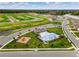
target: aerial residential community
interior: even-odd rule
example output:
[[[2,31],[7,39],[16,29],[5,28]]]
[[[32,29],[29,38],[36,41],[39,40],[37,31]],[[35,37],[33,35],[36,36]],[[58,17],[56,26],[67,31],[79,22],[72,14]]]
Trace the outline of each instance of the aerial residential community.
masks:
[[[2,9],[0,11],[0,51],[2,56],[8,56],[4,54],[5,52],[8,53],[10,52],[11,53],[7,55],[15,54],[12,56],[28,56],[32,55],[37,56],[66,56],[78,57],[79,55],[79,11],[77,10],[14,10],[16,9],[12,10]],[[20,51],[24,51],[22,52],[20,54]],[[24,55],[21,54],[24,53]],[[18,55],[19,54],[21,55]]]

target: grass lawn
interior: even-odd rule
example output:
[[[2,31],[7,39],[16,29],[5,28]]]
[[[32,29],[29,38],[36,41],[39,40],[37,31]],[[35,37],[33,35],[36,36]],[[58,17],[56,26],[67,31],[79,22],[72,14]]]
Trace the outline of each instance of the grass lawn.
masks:
[[[48,33],[49,32],[53,32],[60,35],[60,34],[64,34],[62,30],[62,28],[55,27],[57,28],[47,28]]]
[[[78,31],[75,29],[70,29],[73,31]]]
[[[0,32],[6,31],[9,30],[13,30],[25,28],[30,28],[31,27],[44,25],[46,24],[50,24],[52,22],[50,22],[46,19],[39,21],[26,22],[24,21],[25,22],[20,21],[22,22],[10,23],[6,23],[0,24]],[[53,21],[52,24],[55,24],[56,25]]]
[[[43,16],[35,16],[30,14],[22,13],[16,13],[18,14],[14,13],[12,14],[7,14],[8,16],[12,16],[13,17],[17,20],[21,21],[34,20],[35,18],[44,19],[48,17]]]
[[[74,33],[78,38],[79,36],[79,32],[74,32]]]
[[[52,22],[52,24],[62,25],[61,24],[63,23],[59,22]]]
[[[26,36],[31,37],[31,39],[27,44],[23,44],[15,42],[18,40],[15,39],[4,47],[4,50],[6,48],[10,49],[11,48],[66,48],[71,47],[71,44],[70,44],[65,36],[62,38],[58,38],[58,39],[53,41],[49,41],[48,44],[44,44],[38,37],[38,35],[33,32],[29,32],[31,33],[28,33],[22,36]],[[48,29],[49,32],[53,32],[58,34],[62,34],[63,32],[61,28],[52,28]]]
[[[9,22],[8,17],[7,18],[6,14],[0,14],[0,22]]]
[[[41,20],[43,21],[39,21],[27,22],[23,22],[11,23],[6,23],[0,24],[0,31],[3,32],[1,31],[13,30],[24,28],[28,28],[36,26],[38,26],[50,23],[48,20]]]
[[[27,17],[30,20],[30,19],[33,19],[38,16],[33,16],[34,15],[26,14],[26,13],[22,13],[20,14],[20,13],[19,14],[16,14],[16,13],[10,13],[8,14],[7,12],[6,14],[0,14],[0,17],[2,17],[3,20],[0,20],[1,23],[2,21],[6,21],[0,24],[0,32],[3,32],[8,30],[16,30],[16,29],[29,28],[29,27],[38,26],[40,25],[48,24],[49,22],[47,18],[43,16],[43,17],[38,17],[39,18],[42,19],[41,21],[30,21],[30,22],[24,21]],[[15,23],[9,23],[9,22],[6,22],[7,20],[9,21],[8,18],[9,16],[14,16],[14,18],[15,20],[22,20],[23,21],[15,22]],[[23,17],[23,19],[18,19],[15,17],[22,16]],[[21,18],[21,17],[19,17],[19,18]],[[23,19],[25,19],[23,20]],[[6,22],[6,23],[5,22]]]
[[[12,16],[18,20],[22,21],[27,20],[33,20],[35,18],[32,16],[30,16],[26,14],[26,16],[22,15],[14,15]]]
[[[51,23],[51,22],[49,22],[48,18],[44,16],[34,16],[30,14],[26,14],[26,13],[17,13],[17,14],[16,13],[5,13],[5,14],[0,14],[0,17],[2,17],[3,18],[3,20],[1,20],[1,23],[2,21],[5,21],[5,22],[4,22],[0,24],[0,32],[3,32],[8,30],[16,30],[16,29],[30,28],[30,27],[34,27],[34,26],[40,26],[40,25],[48,24],[48,23]],[[13,16],[15,20],[21,20],[19,22],[15,22],[15,23],[9,23],[9,22],[6,22],[6,21],[10,21],[8,19],[9,16]],[[31,20],[35,18],[38,18],[38,20],[40,19],[40,21],[30,21],[30,22],[27,22],[28,19]],[[55,24],[55,25],[58,24],[61,25],[61,22],[52,22],[52,24]],[[21,18],[20,16],[22,16]],[[17,19],[20,18],[20,19]],[[41,19],[43,19],[41,20]],[[18,16],[19,16],[19,17]],[[17,17],[18,17],[18,18]],[[27,19],[27,20],[26,19]],[[22,21],[21,21],[22,20]],[[26,20],[26,21],[25,21]],[[6,22],[6,23],[5,22]]]
[[[71,20],[69,20],[69,24],[67,24],[71,27],[69,28],[73,28],[73,25]]]

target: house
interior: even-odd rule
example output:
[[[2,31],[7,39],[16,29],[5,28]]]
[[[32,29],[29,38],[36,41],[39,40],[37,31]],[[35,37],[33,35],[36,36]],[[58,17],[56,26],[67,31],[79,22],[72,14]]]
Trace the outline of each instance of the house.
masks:
[[[57,39],[58,37],[59,39],[59,35],[58,35],[54,33],[50,33],[46,31],[44,32],[39,33],[39,38],[44,42],[45,42]]]

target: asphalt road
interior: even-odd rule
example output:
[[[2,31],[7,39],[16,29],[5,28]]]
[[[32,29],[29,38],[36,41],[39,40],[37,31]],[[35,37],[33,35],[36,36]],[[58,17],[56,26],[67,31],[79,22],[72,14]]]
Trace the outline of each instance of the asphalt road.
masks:
[[[19,52],[0,52],[0,57],[77,57],[76,53],[71,51],[35,51],[37,52],[33,51],[21,51]]]
[[[79,42],[76,38],[69,30],[67,25],[67,21],[66,20],[68,19],[64,20],[64,22],[62,26],[66,34],[73,45],[78,49],[79,47]]]

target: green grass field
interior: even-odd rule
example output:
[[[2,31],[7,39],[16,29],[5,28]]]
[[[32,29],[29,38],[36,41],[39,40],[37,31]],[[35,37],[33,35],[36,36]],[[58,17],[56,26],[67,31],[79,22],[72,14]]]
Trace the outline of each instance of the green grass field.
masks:
[[[61,28],[55,27],[57,28],[47,28],[48,33],[49,32],[53,32],[59,35],[62,34],[63,34],[62,28]]]
[[[28,20],[32,20],[36,17],[35,16],[27,14],[13,14],[12,16],[17,20],[21,21]]]
[[[15,42],[18,40],[15,40],[15,39],[4,47],[4,50],[6,48],[10,49],[11,48],[65,48],[72,47],[72,45],[70,44],[65,36],[63,38],[59,38],[53,41],[53,40],[48,42],[48,44],[44,44],[38,37],[38,35],[33,32],[29,32],[31,33],[28,33],[22,36],[26,36],[31,37],[31,39],[27,44],[23,44]],[[63,34],[62,28],[49,28],[47,29],[49,32],[53,32],[56,33],[60,35]]]
[[[73,31],[77,31],[77,29],[70,29]]]
[[[0,22],[9,22],[8,18],[6,14],[0,14]]]
[[[30,14],[24,13],[2,13],[4,14],[0,14],[0,22],[10,22],[8,17],[12,16],[15,20],[24,21],[30,20],[34,20],[36,18],[41,18],[40,19],[44,18],[40,16],[40,17],[39,16],[35,16]]]
[[[7,13],[3,14],[0,14],[0,19],[1,17],[0,21],[1,25],[0,23],[0,32],[3,32],[9,30],[14,30],[18,29],[27,28],[35,26],[37,26],[49,23],[48,19],[47,18],[47,17],[42,16],[44,17],[40,16],[34,16],[30,14],[22,13]],[[27,22],[27,20],[33,20],[37,18],[40,18],[37,20],[43,19],[40,21],[31,21]],[[12,17],[14,18],[11,20],[15,21],[17,22],[12,23],[12,21],[11,23],[9,19]],[[18,22],[15,20],[19,20],[19,22]],[[18,16],[19,16],[19,17],[18,18]]]
[[[74,33],[78,38],[79,36],[79,32],[74,32]]]
[[[28,28],[36,26],[38,26],[46,24],[51,23],[51,22],[49,22],[48,18],[44,16],[34,16],[29,14],[23,13],[15,14],[17,13],[11,13],[7,14],[8,13],[4,14],[0,15],[0,16],[4,18],[4,22],[1,22],[0,27],[0,32],[3,32],[9,30],[14,30],[19,29]],[[15,21],[15,20],[19,20],[19,22],[16,21],[17,22],[12,23],[9,21],[9,17],[12,16],[14,20]],[[61,25],[61,22],[52,22],[52,25],[53,24],[57,25],[55,24]],[[41,21],[31,21],[27,22],[28,20],[32,20],[36,19],[39,18],[37,19]],[[19,15],[19,19],[17,18]],[[7,19],[8,22],[6,22]],[[30,17],[29,18],[29,16],[30,16]],[[24,19],[21,19],[22,18]],[[29,19],[26,19],[27,18]]]
[[[13,30],[25,28],[30,28],[31,27],[38,26],[46,24],[50,23],[49,22],[48,20],[41,20],[43,21],[39,21],[27,22],[23,22],[11,23],[4,23],[0,25],[0,32],[9,30]]]

